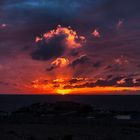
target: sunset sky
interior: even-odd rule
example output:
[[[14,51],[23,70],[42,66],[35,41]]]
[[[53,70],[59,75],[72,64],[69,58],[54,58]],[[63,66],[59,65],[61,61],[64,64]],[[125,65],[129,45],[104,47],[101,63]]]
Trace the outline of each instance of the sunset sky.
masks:
[[[78,94],[76,93],[85,94],[139,94],[140,86],[140,6],[140,0],[1,0],[0,3],[0,93],[5,94]]]

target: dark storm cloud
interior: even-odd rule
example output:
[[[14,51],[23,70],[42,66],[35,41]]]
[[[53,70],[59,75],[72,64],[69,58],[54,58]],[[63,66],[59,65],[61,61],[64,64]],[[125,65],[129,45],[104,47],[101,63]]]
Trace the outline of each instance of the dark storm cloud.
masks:
[[[120,40],[121,39],[112,40],[111,42],[112,37],[111,37],[114,32],[110,28],[120,20],[118,19],[123,19],[125,25],[126,25],[131,29],[132,27],[139,28],[139,23],[134,23],[130,25],[127,19],[130,18],[130,21],[134,22],[133,18],[137,17],[140,13],[140,7],[139,9],[140,1],[138,0],[116,0],[118,1],[110,0],[61,0],[61,2],[57,0],[26,0],[22,1],[16,0],[2,0],[0,3],[1,8],[0,9],[4,12],[0,13],[3,15],[1,20],[15,25],[12,30],[19,30],[20,34],[24,34],[25,37],[30,38],[41,33],[44,33],[44,30],[47,30],[57,25],[57,24],[68,25],[76,27],[80,32],[84,31],[91,32],[95,26],[99,27],[104,32],[109,32],[110,36],[110,40],[106,39],[102,43],[97,41],[97,45],[95,41],[92,45],[97,46],[112,46],[114,47],[122,44],[123,47],[128,41],[130,47],[133,48],[130,45],[135,43],[138,47],[139,43],[139,38],[136,39],[135,33],[132,33],[131,40],[127,38],[127,36]],[[134,37],[135,41],[131,41]],[[21,32],[22,29],[26,32]],[[124,31],[123,34],[127,34]]]
[[[64,53],[65,49],[65,44],[64,46],[63,42],[65,38],[65,36],[61,34],[62,35],[59,35],[53,38],[47,42],[46,43],[45,39],[40,42],[37,43],[37,45],[36,49],[31,55],[33,59],[38,60],[48,60],[52,58],[56,58],[60,56]]]
[[[57,28],[46,33],[44,33],[43,37],[36,37],[35,43],[36,41],[36,47],[35,51],[31,54],[32,58],[38,60],[48,60],[52,58],[56,58],[61,56],[66,52],[65,56],[66,55],[70,53],[69,52],[74,49],[78,49],[82,47],[85,42],[84,40],[83,42],[83,37],[84,39],[86,38],[82,36],[78,36],[76,31],[72,30],[71,27],[63,27],[60,25],[58,25]]]

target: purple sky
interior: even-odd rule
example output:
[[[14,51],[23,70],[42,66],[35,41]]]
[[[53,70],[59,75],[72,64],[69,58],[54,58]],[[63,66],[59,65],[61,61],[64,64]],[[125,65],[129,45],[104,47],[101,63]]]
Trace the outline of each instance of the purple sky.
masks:
[[[88,81],[83,79],[83,82],[75,81],[77,83],[76,88],[83,87],[91,88],[98,86],[140,87],[140,6],[140,1],[138,0],[80,0],[55,0],[26,0],[22,1],[16,0],[1,0],[0,3],[0,93],[26,93],[31,91],[26,88],[32,86],[32,81],[39,80],[40,78],[44,85],[46,81],[58,78],[59,73],[63,77],[68,77],[69,79],[82,77],[84,78],[93,79]],[[50,37],[42,37],[45,33],[54,35]],[[65,58],[67,62],[62,63],[60,58]],[[67,85],[66,86],[71,88],[75,88],[75,85]],[[55,60],[61,61],[57,65]],[[35,42],[37,36],[40,40]],[[49,32],[54,29],[54,34]],[[74,37],[72,41],[70,40],[71,36]],[[118,84],[119,81],[123,82]],[[57,26],[61,24],[61,27]],[[71,30],[71,32],[66,32]]]

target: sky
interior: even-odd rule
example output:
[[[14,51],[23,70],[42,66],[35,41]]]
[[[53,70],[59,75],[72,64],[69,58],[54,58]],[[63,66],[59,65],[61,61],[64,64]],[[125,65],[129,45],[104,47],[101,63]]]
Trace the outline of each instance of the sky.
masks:
[[[0,94],[79,94],[139,94],[140,86],[140,8],[140,1],[138,0],[88,0],[26,0],[22,1],[16,0],[1,0],[0,3]]]

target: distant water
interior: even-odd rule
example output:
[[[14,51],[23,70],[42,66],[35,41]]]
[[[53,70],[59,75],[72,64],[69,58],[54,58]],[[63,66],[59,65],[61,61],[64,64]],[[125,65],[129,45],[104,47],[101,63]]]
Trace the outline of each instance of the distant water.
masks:
[[[81,103],[85,103],[92,104],[98,107],[104,108],[105,109],[124,110],[140,111],[140,96],[138,95],[104,95],[100,96],[96,95],[67,95],[63,96],[57,95],[0,95],[0,110],[4,110],[11,111],[16,109],[20,107],[27,106],[34,103],[39,102],[47,102],[66,101],[73,101]]]

